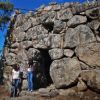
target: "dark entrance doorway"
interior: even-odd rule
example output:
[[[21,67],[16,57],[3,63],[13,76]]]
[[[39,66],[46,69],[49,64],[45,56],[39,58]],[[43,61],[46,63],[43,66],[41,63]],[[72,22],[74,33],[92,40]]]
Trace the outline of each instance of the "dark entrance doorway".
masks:
[[[52,62],[52,60],[48,52],[48,50],[42,49],[40,50],[42,58],[42,62],[41,62],[43,67],[42,67],[47,81],[46,86],[50,85],[52,82],[52,80],[50,76],[50,66]]]

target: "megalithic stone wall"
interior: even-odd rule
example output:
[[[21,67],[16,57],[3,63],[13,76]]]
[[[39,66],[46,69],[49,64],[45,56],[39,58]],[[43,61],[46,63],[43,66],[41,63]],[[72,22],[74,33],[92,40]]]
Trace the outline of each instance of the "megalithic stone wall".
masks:
[[[38,84],[38,87],[43,87],[43,84],[47,85],[47,79],[48,81],[46,74],[50,75],[54,85],[58,88],[64,88],[72,85],[77,83],[78,81],[78,77],[81,76],[84,80],[88,82],[90,81],[89,86],[99,92],[100,88],[100,83],[99,79],[100,73],[100,3],[91,4],[87,5],[82,5],[78,3],[65,3],[60,5],[56,4],[50,4],[49,6],[45,7],[41,7],[34,12],[29,12],[25,14],[20,13],[16,15],[15,16],[12,20],[8,32],[6,39],[4,51],[4,55],[6,60],[6,64],[4,73],[4,77],[9,79],[11,68],[12,65],[17,64],[19,65],[24,74],[24,78],[26,78],[26,68],[28,65],[29,60],[31,60],[35,67],[35,74],[36,84]],[[44,58],[47,56],[51,57],[50,64],[47,71],[47,68],[45,64],[48,59]],[[43,53],[45,51],[50,54],[44,56]],[[25,83],[24,81],[24,85],[25,87]],[[95,73],[92,75],[90,74]],[[88,74],[83,74],[86,73]]]

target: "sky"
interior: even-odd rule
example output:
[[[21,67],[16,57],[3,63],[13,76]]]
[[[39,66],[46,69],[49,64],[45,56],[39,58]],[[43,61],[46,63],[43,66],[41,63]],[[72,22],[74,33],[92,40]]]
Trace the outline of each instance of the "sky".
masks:
[[[73,2],[71,1],[76,2],[83,2],[86,0],[9,0],[13,5],[14,3],[14,8],[24,9],[33,10],[37,9],[39,6],[43,5],[47,5],[51,2],[63,3],[66,2]],[[6,32],[7,31],[7,27],[3,32],[1,30],[0,33],[0,51],[2,49],[4,44]]]

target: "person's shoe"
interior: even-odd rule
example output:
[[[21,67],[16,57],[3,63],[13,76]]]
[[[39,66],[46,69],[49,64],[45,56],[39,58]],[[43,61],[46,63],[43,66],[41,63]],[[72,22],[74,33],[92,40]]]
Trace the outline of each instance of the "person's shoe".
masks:
[[[33,92],[33,90],[30,91]]]

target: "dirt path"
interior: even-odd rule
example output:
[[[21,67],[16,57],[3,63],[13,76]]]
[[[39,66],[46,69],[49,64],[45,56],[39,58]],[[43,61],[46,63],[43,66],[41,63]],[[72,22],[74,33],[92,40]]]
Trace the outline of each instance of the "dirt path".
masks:
[[[8,96],[10,96],[8,92],[5,90],[4,86],[0,86],[0,100],[100,100],[100,94],[96,94],[96,93],[89,90],[81,94],[82,93],[80,93],[76,95],[63,96],[59,95],[55,97],[51,98],[52,97],[42,97],[39,95],[32,95],[32,93],[31,92],[25,95],[22,95],[18,97],[13,98],[15,97],[12,98]]]
[[[3,100],[3,98],[8,97],[9,97],[10,94],[7,92],[3,85],[0,85],[0,100]]]

